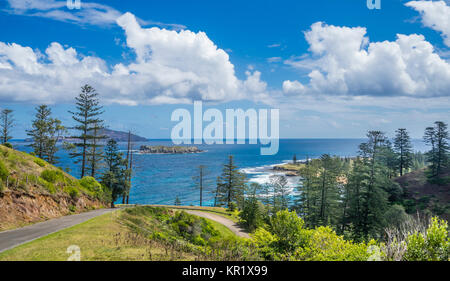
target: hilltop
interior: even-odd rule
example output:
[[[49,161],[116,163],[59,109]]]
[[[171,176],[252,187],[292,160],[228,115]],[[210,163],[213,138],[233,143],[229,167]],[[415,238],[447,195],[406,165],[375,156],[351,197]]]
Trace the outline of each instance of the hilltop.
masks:
[[[421,169],[404,175],[395,179],[396,182],[403,188],[404,194],[404,204],[407,212],[413,214],[418,211],[435,214],[448,221],[450,221],[450,181],[448,181],[450,174],[450,168],[443,176],[444,182],[447,178],[447,182],[440,185],[430,182],[426,176],[426,169]]]
[[[19,227],[57,217],[105,207],[109,199],[109,194],[95,179],[88,177],[79,180],[71,176],[60,169],[32,155],[0,145],[0,231]]]
[[[125,132],[108,129],[107,130],[106,128],[101,131],[101,134],[107,136],[108,138],[116,140],[118,142],[124,142],[128,141],[128,132]],[[134,134],[131,134],[131,141],[136,142],[140,142],[147,141],[148,139],[144,137],[139,136]]]
[[[113,139],[118,142],[127,142],[128,140],[128,132],[118,131],[105,128],[100,131],[99,135],[103,135],[108,139]],[[133,134],[131,134],[131,141],[134,142],[141,142],[148,141],[148,139],[144,137]],[[68,136],[64,136],[58,141],[66,141],[68,142],[75,141],[77,140],[72,137]],[[32,138],[26,138],[25,141],[30,142],[32,142]]]

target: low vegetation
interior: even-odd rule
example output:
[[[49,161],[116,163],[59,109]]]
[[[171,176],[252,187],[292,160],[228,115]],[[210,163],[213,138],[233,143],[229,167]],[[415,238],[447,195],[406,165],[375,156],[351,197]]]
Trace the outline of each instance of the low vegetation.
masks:
[[[14,191],[17,187],[26,190],[35,189],[36,191],[47,192],[53,194],[60,193],[64,193],[71,196],[75,193],[88,196],[94,199],[103,200],[108,200],[108,191],[100,185],[94,178],[88,177],[78,180],[56,167],[32,155],[14,150],[0,145],[0,177],[5,187]]]
[[[380,243],[373,240],[366,242],[352,242],[337,234],[330,227],[322,226],[312,229],[306,228],[304,222],[295,212],[279,211],[262,227],[258,227],[249,240],[237,237],[225,229],[217,226],[215,222],[189,214],[183,211],[160,207],[146,207],[142,206],[124,209],[98,217],[84,223],[12,249],[0,254],[0,260],[66,260],[69,256],[66,251],[69,246],[76,245],[81,249],[81,260],[166,260],[175,261],[184,260],[241,261],[245,260],[258,261],[264,260],[287,261],[335,261],[398,260],[449,260],[450,242],[448,235],[448,224],[435,218],[425,227],[405,230],[396,233],[388,243]]]
[[[235,236],[227,229],[216,227],[216,223],[206,219],[197,217],[183,212],[160,207],[135,207],[121,210],[95,218],[86,222],[1,253],[0,260],[28,260],[51,261],[66,260],[70,256],[65,252],[69,246],[76,245],[81,249],[81,260],[220,260],[239,260],[245,257],[249,259],[259,259],[251,254],[252,250],[247,242]]]
[[[109,191],[100,185],[95,179],[88,177],[78,180],[58,168],[35,156],[0,145],[0,202],[3,206],[0,211],[2,218],[0,221],[0,230],[15,228],[26,224],[41,221],[46,219],[64,215],[102,207],[109,201],[110,195]],[[24,209],[18,210],[19,206]]]

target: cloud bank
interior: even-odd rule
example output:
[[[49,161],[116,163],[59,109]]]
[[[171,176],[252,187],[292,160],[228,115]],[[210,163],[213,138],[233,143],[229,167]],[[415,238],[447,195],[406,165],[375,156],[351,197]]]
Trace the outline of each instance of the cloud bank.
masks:
[[[67,9],[67,0],[62,0],[58,1],[54,0],[7,0],[9,7],[5,11],[11,14],[47,18],[59,21],[85,25],[108,26],[115,25],[117,20],[123,13],[107,5],[84,1],[84,0],[81,1],[81,9]],[[178,24],[168,24],[164,23],[138,19],[139,23],[143,25],[156,25],[162,27],[180,30],[185,28],[185,26]]]
[[[127,13],[117,18],[117,24],[125,31],[127,46],[136,53],[136,60],[128,65],[120,63],[110,67],[100,58],[92,56],[82,56],[73,48],[65,48],[55,41],[46,49],[44,54],[25,46],[0,42],[0,100],[54,103],[71,101],[84,83],[92,84],[101,94],[105,102],[127,105],[152,104],[189,103],[193,100],[216,101],[237,100],[259,94],[265,91],[267,85],[260,80],[261,73],[257,71],[248,71],[246,80],[242,81],[237,78],[232,64],[227,53],[218,47],[202,32],[195,33],[188,30],[177,31],[158,28],[142,28],[134,15]]]
[[[261,79],[261,72],[249,68],[244,79],[238,79],[228,54],[220,48],[203,32],[155,27],[148,28],[142,27],[143,22],[130,13],[123,14],[107,5],[82,2],[83,9],[67,12],[66,1],[20,0],[8,0],[10,13],[44,17],[84,24],[96,18],[95,24],[115,24],[123,29],[126,39],[126,46],[136,54],[134,62],[109,65],[99,57],[80,54],[73,48],[54,42],[43,52],[19,44],[0,42],[0,101],[46,103],[71,102],[81,86],[86,83],[92,84],[100,93],[105,103],[115,103],[124,105],[189,103],[193,100],[215,101],[219,102],[244,99],[271,103],[282,98],[279,91],[269,90],[266,82]],[[432,44],[419,34],[398,34],[395,41],[371,42],[364,27],[350,27],[329,25],[318,21],[304,34],[309,46],[309,53],[283,61],[284,63],[307,73],[307,79],[287,80],[282,83],[282,91],[286,96],[299,95],[315,98],[321,96],[351,99],[362,97],[384,97],[383,105],[387,98],[436,99],[448,98],[450,94],[450,63],[437,54]],[[405,4],[421,13],[424,25],[441,32],[446,41],[448,37],[448,6],[442,1],[412,1]],[[281,57],[273,57],[268,62],[280,61]]]
[[[309,46],[309,54],[298,59],[285,60],[285,63],[295,68],[308,70],[308,83],[303,83],[296,81],[284,81],[282,90],[287,94],[319,94],[343,96],[401,96],[427,98],[450,96],[450,64],[436,53],[434,47],[421,35],[414,34],[408,35],[398,34],[396,41],[371,42],[366,35],[367,31],[362,27],[340,27],[317,22],[304,34]]]
[[[441,33],[444,40],[446,46],[450,47],[450,7],[443,1],[411,1],[405,4],[405,5],[412,8],[417,11],[421,14],[423,24],[428,27]]]

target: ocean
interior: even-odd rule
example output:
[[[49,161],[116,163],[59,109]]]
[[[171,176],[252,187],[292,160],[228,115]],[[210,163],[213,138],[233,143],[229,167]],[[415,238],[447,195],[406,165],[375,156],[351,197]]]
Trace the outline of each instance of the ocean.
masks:
[[[221,173],[223,166],[228,160],[228,155],[234,155],[235,164],[245,173],[250,182],[265,183],[276,171],[272,170],[273,166],[291,161],[295,153],[297,160],[303,160],[307,158],[318,158],[323,154],[327,154],[348,157],[357,155],[359,145],[365,139],[281,139],[278,154],[270,156],[260,156],[260,145],[242,144],[224,145],[195,145],[206,152],[194,154],[140,154],[138,149],[142,145],[173,145],[171,140],[155,140],[134,143],[134,150],[133,157],[134,165],[132,187],[130,194],[130,204],[150,204],[173,205],[176,197],[179,197],[183,205],[199,205],[199,192],[195,187],[193,177],[198,174],[198,166],[203,165],[207,167],[203,200],[205,206],[211,206],[213,202],[216,179]],[[70,173],[76,177],[80,176],[80,167],[71,160],[66,151],[60,150],[57,155],[60,162],[57,166],[70,169]],[[28,152],[32,150],[25,141],[12,141],[14,147],[19,150]],[[421,140],[413,140],[414,151],[426,151],[426,147]],[[294,192],[294,188],[298,183],[298,177],[288,177],[290,189]],[[126,143],[119,143],[119,147],[126,153]]]

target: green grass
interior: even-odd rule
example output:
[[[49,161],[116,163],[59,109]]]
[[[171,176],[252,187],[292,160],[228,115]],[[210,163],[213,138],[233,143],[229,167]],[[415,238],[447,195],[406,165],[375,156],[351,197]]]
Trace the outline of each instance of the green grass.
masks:
[[[205,212],[214,214],[219,215],[231,220],[237,224],[240,220],[238,211],[231,212],[227,211],[227,209],[220,207],[209,207],[189,206],[165,206],[173,209],[188,210],[192,210]]]
[[[65,261],[71,255],[67,253],[68,246],[75,245],[80,248],[82,261],[123,261],[128,260],[132,261],[155,260],[194,260],[205,259],[204,247],[194,244],[187,236],[181,235],[173,228],[172,220],[176,212],[166,208],[137,207],[117,211],[94,218],[83,223],[46,236],[6,251],[0,254],[0,261]],[[200,220],[205,220],[218,234],[215,239],[226,239],[235,237],[234,233],[222,224],[211,220],[200,218]]]
[[[223,225],[215,221],[205,218],[205,220],[212,224],[215,229],[219,231],[220,235],[225,238],[230,237],[235,237],[235,235],[230,229]]]
[[[0,261],[64,261],[68,259],[67,248],[72,245],[76,245],[80,247],[82,260],[125,260],[124,257],[131,258],[127,253],[132,252],[136,252],[136,249],[130,248],[113,248],[113,238],[116,233],[123,231],[123,227],[116,223],[114,218],[117,214],[112,213],[103,215],[80,224],[43,237],[4,252],[0,254]]]

